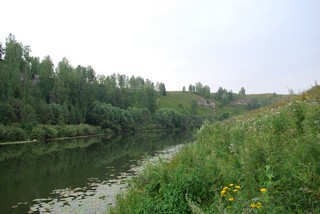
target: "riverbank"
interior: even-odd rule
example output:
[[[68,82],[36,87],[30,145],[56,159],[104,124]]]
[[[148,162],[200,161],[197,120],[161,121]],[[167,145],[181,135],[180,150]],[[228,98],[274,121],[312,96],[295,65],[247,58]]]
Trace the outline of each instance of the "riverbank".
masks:
[[[261,213],[320,213],[320,192],[319,188],[320,182],[320,110],[320,87],[316,86],[306,92],[283,102],[222,122],[208,123],[203,125],[198,135],[198,143],[187,146],[168,163],[162,163],[149,166],[138,176],[131,181],[129,191],[119,197],[117,204],[113,209],[109,210],[110,213]]]
[[[76,136],[68,136],[62,137],[50,138],[50,133],[46,133],[49,132],[47,131],[52,132],[52,129],[57,129],[54,131],[59,132],[56,130],[62,129],[62,127],[56,128],[59,126],[41,125],[41,129],[43,129],[43,130],[40,135],[38,135],[34,134],[33,136],[39,138],[37,139],[17,141],[14,141],[0,142],[0,146],[3,145],[11,145],[20,144],[33,143],[56,141],[75,139],[83,138],[87,138],[101,136],[110,136],[110,137],[114,135],[121,134],[123,135],[135,133],[144,133],[144,134],[160,132],[176,132],[176,131],[180,132],[182,130],[180,129],[171,129],[165,128],[159,129],[161,128],[151,129],[141,128],[137,129],[134,133],[133,131],[127,132],[116,132],[106,129],[107,130],[102,130],[100,129],[102,128],[98,127],[97,128],[96,134],[84,135],[76,135],[83,133],[79,130],[77,134],[72,134]],[[88,126],[90,126],[86,124],[81,124],[77,126],[84,126],[82,125]],[[60,134],[56,134],[53,136],[60,136]],[[71,135],[70,134],[66,133],[63,134],[67,135]],[[74,126],[76,125],[71,125]]]

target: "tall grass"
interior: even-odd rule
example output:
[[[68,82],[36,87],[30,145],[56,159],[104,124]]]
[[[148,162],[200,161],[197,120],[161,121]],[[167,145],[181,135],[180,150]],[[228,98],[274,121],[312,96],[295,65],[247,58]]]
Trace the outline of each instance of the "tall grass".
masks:
[[[320,87],[316,86],[306,92],[285,102],[279,103],[223,122],[205,123],[199,132],[197,143],[188,146],[170,162],[151,165],[140,175],[132,180],[129,191],[120,197],[117,206],[110,210],[111,213],[320,213]]]

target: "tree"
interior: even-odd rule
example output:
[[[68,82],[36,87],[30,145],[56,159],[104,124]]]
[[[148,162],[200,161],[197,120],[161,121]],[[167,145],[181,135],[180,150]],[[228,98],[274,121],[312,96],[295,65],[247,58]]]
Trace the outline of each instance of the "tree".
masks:
[[[145,87],[143,89],[142,101],[143,107],[148,108],[151,113],[155,112],[156,108],[156,94],[154,89],[152,85],[145,85]]]
[[[41,98],[43,99],[48,103],[50,102],[51,94],[53,89],[54,81],[54,66],[52,61],[50,57],[48,56],[46,56],[41,62],[39,68],[39,77],[35,76],[35,81],[38,81],[38,83],[37,83],[41,94]]]
[[[195,85],[194,87],[191,83],[189,86],[189,92],[193,92],[193,94],[196,90],[195,89]]]
[[[218,99],[222,99],[222,96],[224,92],[224,89],[221,87],[220,86],[217,92],[217,94],[218,98],[217,96]]]
[[[246,91],[245,91],[244,87],[241,87],[240,92],[239,90],[239,95],[243,95],[241,96],[245,95]]]
[[[163,83],[159,83],[159,91],[160,95],[165,96],[166,96],[166,91],[165,84]]]
[[[2,44],[0,41],[0,61],[4,60],[3,59],[4,50],[2,46]]]
[[[180,113],[173,109],[167,108],[161,108],[155,115],[155,120],[161,125],[167,128],[182,128],[182,116]]]
[[[200,95],[203,95],[203,87],[202,83],[198,82],[197,82],[195,86],[195,92]]]
[[[206,99],[210,98],[210,87],[206,85],[206,86],[203,87],[203,94],[202,95],[206,98],[208,98]]]
[[[229,97],[229,100],[233,100],[233,93],[231,89],[228,93]]]
[[[186,90],[185,86],[184,85],[182,91],[185,92]]]
[[[5,69],[3,72],[5,81],[4,82],[6,89],[7,94],[4,96],[10,97],[21,98],[22,94],[21,84],[22,85],[23,85],[21,80],[25,80],[24,79],[22,68],[24,67],[23,50],[23,46],[15,40],[15,36],[11,34],[10,33],[8,37],[6,40],[4,63],[6,64]]]
[[[17,120],[14,110],[12,106],[6,103],[0,103],[0,119],[1,123],[6,124],[13,122],[15,122]]]

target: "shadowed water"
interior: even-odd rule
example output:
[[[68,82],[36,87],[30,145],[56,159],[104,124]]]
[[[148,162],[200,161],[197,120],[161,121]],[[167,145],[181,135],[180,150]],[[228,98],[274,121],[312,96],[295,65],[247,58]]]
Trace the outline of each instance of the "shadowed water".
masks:
[[[139,172],[145,162],[160,157],[164,159],[180,149],[182,144],[191,141],[191,135],[186,133],[151,133],[126,136],[92,138],[52,142],[17,145],[0,145],[0,213],[103,213],[111,205],[115,203],[115,196],[127,187],[127,179]]]

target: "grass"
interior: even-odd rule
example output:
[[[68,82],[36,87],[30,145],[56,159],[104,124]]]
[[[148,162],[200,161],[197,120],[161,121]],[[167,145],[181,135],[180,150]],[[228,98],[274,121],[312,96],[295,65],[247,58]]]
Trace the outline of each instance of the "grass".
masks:
[[[131,181],[129,191],[124,195],[120,196],[117,205],[109,213],[320,213],[320,87],[316,86],[299,96],[293,96],[289,99],[245,114],[222,122],[205,123],[199,131],[197,143],[189,145],[181,152],[176,155],[171,162],[150,165],[137,177]]]
[[[265,94],[258,94],[241,96],[237,94],[233,94],[233,100],[227,103],[223,104],[221,100],[215,99],[215,95],[211,93],[211,98],[207,99],[195,93],[175,91],[170,91],[172,92],[167,92],[167,96],[161,96],[158,100],[158,108],[171,108],[181,113],[188,114],[194,114],[194,112],[192,112],[191,105],[192,100],[196,100],[198,104],[198,109],[197,107],[196,114],[202,116],[211,115],[215,115],[217,118],[224,119],[242,114],[250,110],[250,105],[255,105],[255,107],[263,107],[275,102],[279,101],[287,97],[287,95]],[[208,106],[207,100],[210,104]]]
[[[179,112],[184,112],[188,114],[191,112],[191,104],[192,100],[196,100],[199,103],[204,102],[205,98],[194,93],[186,92],[170,91],[172,92],[167,92],[167,96],[161,96],[159,100],[159,109],[164,108],[170,108],[174,109]],[[200,104],[197,110],[197,114],[200,115],[204,115],[213,114],[214,110],[211,108],[201,105]]]

